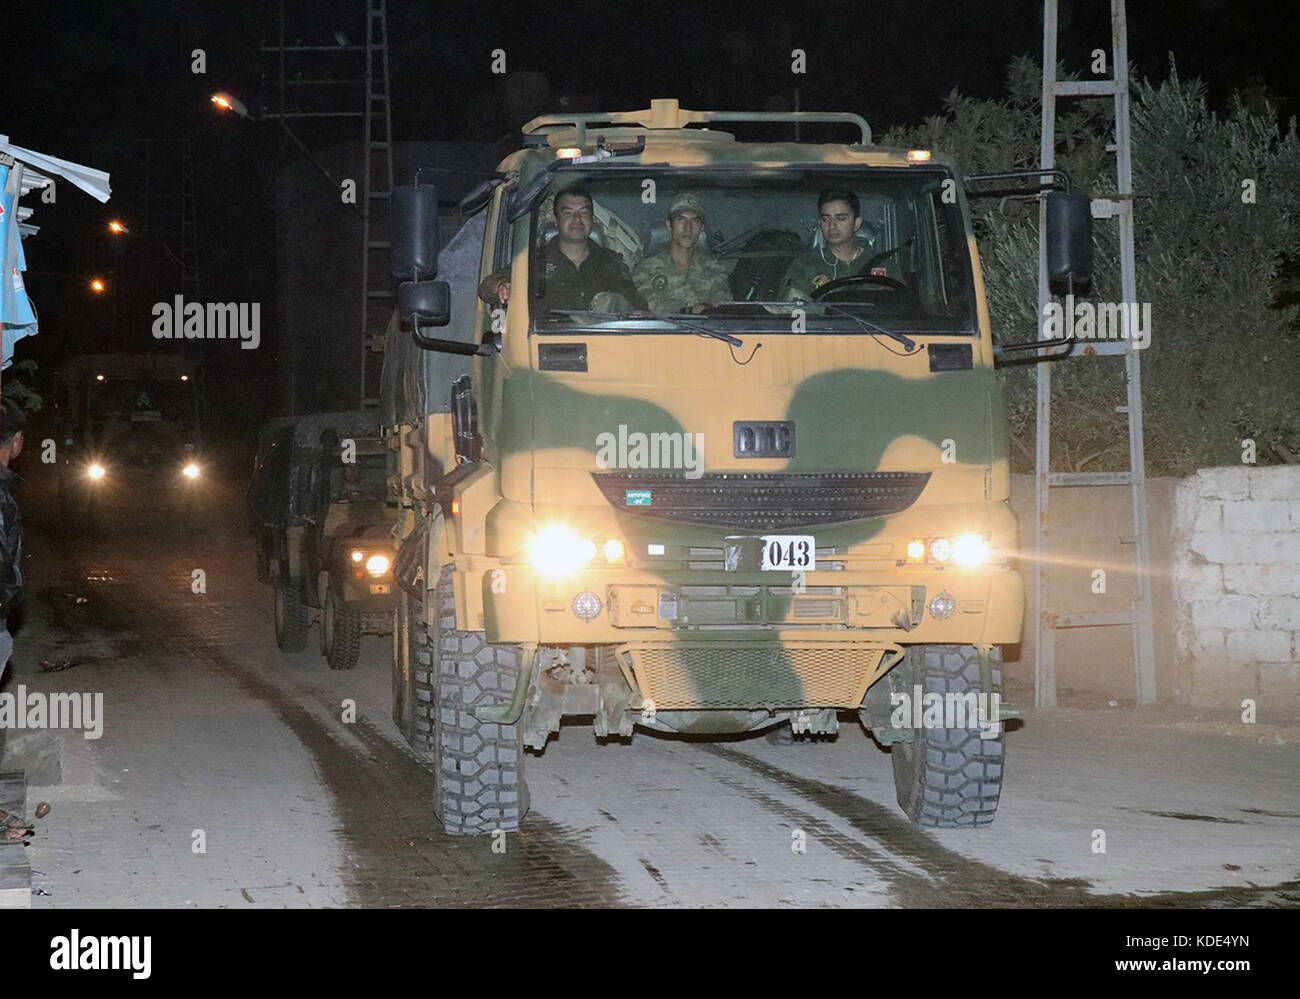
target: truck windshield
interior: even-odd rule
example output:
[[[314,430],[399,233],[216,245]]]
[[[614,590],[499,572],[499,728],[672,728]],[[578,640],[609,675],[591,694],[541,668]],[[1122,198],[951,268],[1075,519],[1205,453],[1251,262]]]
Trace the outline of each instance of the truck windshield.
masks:
[[[940,168],[862,168],[839,171],[788,168],[750,171],[715,169],[661,171],[607,167],[584,171],[558,170],[548,193],[533,213],[530,228],[530,300],[534,330],[545,333],[597,326],[628,332],[668,332],[644,321],[647,314],[692,315],[692,321],[731,331],[750,327],[776,333],[823,332],[864,335],[871,326],[897,331],[969,334],[974,332],[973,280],[964,223],[947,170]]]
[[[151,378],[121,378],[88,382],[89,413],[91,420],[108,421],[122,420],[188,423],[197,420],[197,403],[193,381],[167,380]]]

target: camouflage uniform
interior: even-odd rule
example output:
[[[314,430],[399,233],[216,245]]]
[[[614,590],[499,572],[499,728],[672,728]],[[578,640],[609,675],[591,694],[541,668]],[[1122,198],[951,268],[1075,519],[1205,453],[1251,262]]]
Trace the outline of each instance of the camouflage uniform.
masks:
[[[632,277],[637,288],[647,300],[652,312],[688,312],[693,306],[731,301],[732,297],[728,281],[730,268],[712,256],[696,251],[692,254],[686,273],[681,272],[672,258],[669,247],[641,259],[633,270]]]
[[[832,252],[824,247],[812,249],[794,259],[781,282],[781,296],[786,299],[807,299],[819,288],[830,281],[862,273],[865,266],[874,254],[872,242],[859,238],[855,240],[857,251],[853,259],[847,262],[841,260]],[[875,267],[873,273],[886,274],[884,267]]]

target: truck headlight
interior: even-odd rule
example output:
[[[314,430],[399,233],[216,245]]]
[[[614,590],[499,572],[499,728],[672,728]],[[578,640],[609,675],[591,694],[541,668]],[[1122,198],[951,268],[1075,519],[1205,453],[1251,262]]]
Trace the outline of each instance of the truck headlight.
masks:
[[[182,470],[182,474],[187,478],[194,480],[198,478],[200,474],[200,466],[192,462],[187,464],[186,464]]]
[[[391,558],[386,554],[364,549],[351,549],[348,556],[352,566],[353,579],[363,579],[363,571],[373,577],[377,578],[382,576],[389,571],[391,564]]]
[[[564,525],[553,525],[542,529],[535,535],[529,550],[529,561],[540,575],[550,578],[559,578],[570,574],[594,558],[597,550],[594,541],[580,536]]]
[[[97,463],[90,465],[87,471],[88,477],[94,480],[102,479],[105,475],[106,471],[104,467]]]
[[[955,563],[962,566],[971,567],[982,565],[988,560],[989,554],[988,545],[982,537],[972,534],[959,536],[954,542],[952,548],[952,556]]]

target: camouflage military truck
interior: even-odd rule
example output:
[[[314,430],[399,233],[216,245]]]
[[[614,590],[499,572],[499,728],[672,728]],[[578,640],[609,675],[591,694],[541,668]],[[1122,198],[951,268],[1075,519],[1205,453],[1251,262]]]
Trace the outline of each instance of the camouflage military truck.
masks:
[[[282,651],[299,652],[305,649],[313,620],[320,626],[320,650],[331,669],[351,669],[357,664],[362,634],[389,634],[393,605],[391,566],[393,556],[392,517],[386,503],[386,452],[374,410],[320,414],[273,421],[263,429],[245,502],[257,546],[259,579],[271,583],[274,590],[274,619],[277,644]]]
[[[80,355],[69,359],[57,373],[56,407],[58,423],[59,493],[65,518],[86,523],[97,507],[110,500],[156,503],[168,500],[191,501],[203,485],[201,409],[197,373],[192,361],[170,353]]]
[[[995,352],[961,175],[953,163],[927,151],[874,147],[865,121],[854,115],[693,112],[659,99],[644,111],[537,118],[524,127],[522,145],[463,207],[478,210],[439,256],[434,189],[422,185],[394,192],[394,270],[401,281],[385,347],[384,420],[389,435],[391,495],[402,507],[394,574],[399,588],[393,662],[394,718],[409,741],[436,758],[436,811],[451,834],[515,828],[528,808],[525,749],[541,750],[565,717],[591,717],[597,737],[628,738],[637,727],[667,733],[731,735],[788,726],[796,734],[829,734],[855,715],[892,754],[899,805],[925,826],[982,826],[992,821],[1001,789],[1005,745],[997,716],[1001,646],[1021,639],[1022,582],[1013,560],[1017,526],[1009,505],[1008,429],[994,373]],[[732,299],[695,314],[638,313],[614,296],[562,300],[554,287],[557,193],[579,188],[561,207],[572,216],[586,201],[591,244],[618,252],[629,269],[662,245],[669,200],[688,191],[703,205],[705,231],[696,248],[727,268]],[[818,200],[823,191],[855,193],[869,256],[852,275],[818,282],[807,300],[784,300],[785,275],[797,259],[821,251]],[[1087,219],[1075,198],[1070,212],[1049,212],[1054,275],[1084,284]],[[852,130],[855,143],[746,142],[702,124],[800,122]],[[474,288],[487,276],[496,304],[478,299]]]

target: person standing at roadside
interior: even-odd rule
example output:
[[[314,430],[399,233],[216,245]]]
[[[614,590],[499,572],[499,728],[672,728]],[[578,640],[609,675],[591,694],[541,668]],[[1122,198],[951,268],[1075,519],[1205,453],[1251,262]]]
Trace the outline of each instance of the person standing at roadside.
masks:
[[[14,492],[22,480],[10,469],[11,462],[21,452],[26,415],[23,407],[10,396],[0,397],[0,675],[2,677],[13,649],[13,639],[9,632],[7,618],[23,596],[22,557],[22,531],[21,512]]]

